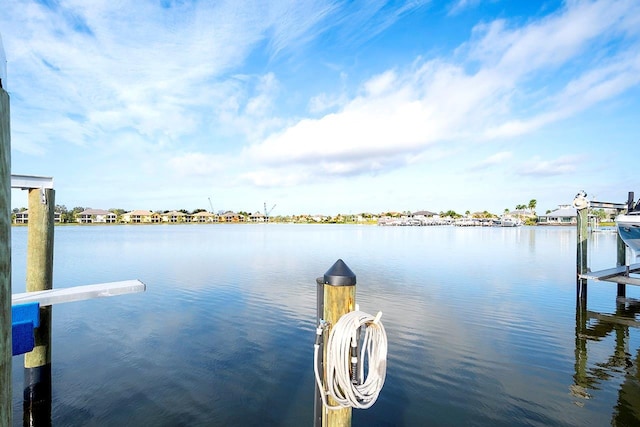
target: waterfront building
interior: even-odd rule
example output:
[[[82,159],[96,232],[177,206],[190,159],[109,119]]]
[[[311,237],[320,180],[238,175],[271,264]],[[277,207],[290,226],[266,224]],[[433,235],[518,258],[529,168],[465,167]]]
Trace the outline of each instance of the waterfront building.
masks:
[[[109,211],[100,209],[87,209],[77,215],[76,222],[85,224],[88,223],[116,223],[117,219],[117,215]]]
[[[560,205],[557,209],[547,214],[541,215],[538,216],[538,225],[575,225],[577,222],[577,210],[570,205]]]

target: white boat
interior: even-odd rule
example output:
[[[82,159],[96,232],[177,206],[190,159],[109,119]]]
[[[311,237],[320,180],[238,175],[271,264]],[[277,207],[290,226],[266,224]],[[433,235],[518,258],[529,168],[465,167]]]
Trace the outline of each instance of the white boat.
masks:
[[[520,219],[511,217],[509,216],[503,216],[501,220],[501,226],[504,227],[517,227],[522,225],[522,223]]]
[[[635,210],[632,211],[627,214],[618,215],[615,220],[617,225],[618,232],[621,238],[629,248],[630,248],[635,252],[636,256],[640,256],[640,201],[636,206]]]

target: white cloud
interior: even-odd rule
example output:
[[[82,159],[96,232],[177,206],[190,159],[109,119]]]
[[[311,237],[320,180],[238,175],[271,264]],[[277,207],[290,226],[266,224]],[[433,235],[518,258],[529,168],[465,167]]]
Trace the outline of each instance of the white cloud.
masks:
[[[376,176],[411,165],[410,172],[438,169],[443,159],[466,168],[468,144],[499,142],[504,152],[475,160],[475,170],[514,160],[506,153],[517,152],[509,138],[529,134],[633,89],[640,83],[640,3],[633,1],[571,1],[545,17],[523,21],[495,20],[475,26],[471,39],[449,56],[437,56],[427,43],[422,57],[365,58],[358,53],[377,54],[378,40],[390,41],[395,34],[383,32],[407,14],[416,11],[429,2],[370,2],[367,8],[352,2],[311,1],[295,2],[176,2],[167,10],[154,3],[98,0],[90,2],[74,0],[48,7],[36,1],[7,0],[0,21],[8,60],[8,76],[12,98],[12,146],[24,165],[39,156],[40,164],[54,169],[53,153],[90,160],[100,167],[101,179],[122,183],[142,170],[136,181],[141,189],[162,179],[165,186],[176,176],[175,187],[214,182],[263,188],[321,182],[331,184],[333,178]],[[571,160],[540,160],[523,165],[521,173],[545,175],[571,170]],[[308,70],[320,64],[340,76],[337,84],[324,76],[316,80]],[[471,9],[479,0],[459,0],[454,6]],[[424,22],[434,18],[425,7]]]
[[[504,163],[509,160],[513,157],[513,152],[503,151],[494,154],[475,164],[469,169],[475,171],[482,170],[493,167]]]
[[[337,107],[340,107],[347,103],[348,101],[347,97],[343,94],[336,95],[332,95],[324,93],[318,95],[311,98],[308,109],[310,113],[315,114],[320,113],[324,113]]]
[[[541,177],[563,175],[572,173],[576,171],[584,160],[583,156],[565,156],[552,160],[544,160],[539,157],[536,157],[530,161],[523,163],[516,172],[521,175],[527,175]]]
[[[475,39],[459,51],[459,55],[467,53],[466,59],[480,64],[473,73],[465,70],[466,65],[442,60],[419,60],[410,68],[388,70],[363,82],[361,94],[344,105],[340,110],[316,119],[304,119],[248,148],[243,153],[255,163],[289,168],[293,163],[324,164],[323,173],[343,175],[346,170],[372,171],[395,167],[434,144],[452,140],[494,139],[521,135],[570,116],[596,103],[610,98],[639,83],[638,63],[640,56],[637,38],[640,28],[631,28],[624,23],[640,12],[638,2],[572,2],[566,9],[520,28],[508,29],[506,21],[497,21],[477,28]],[[568,66],[576,73],[552,84],[561,86],[559,91],[539,90],[541,79],[560,66]],[[635,32],[613,63],[605,58],[607,41],[623,36],[625,31]],[[515,103],[521,99],[528,101],[521,106]]]
[[[314,28],[327,12],[327,6],[319,2],[298,3],[287,7],[281,2],[258,6],[249,2],[184,3],[174,4],[169,11],[145,2],[94,1],[48,7],[37,3],[17,4],[4,8],[3,32],[13,35],[5,40],[9,54],[9,75],[13,78],[12,90],[33,105],[40,105],[52,123],[58,122],[69,110],[83,119],[72,124],[79,129],[72,133],[83,142],[92,142],[86,135],[130,128],[152,139],[176,139],[192,133],[207,121],[207,114],[213,108],[212,100],[220,97],[211,91],[221,87],[210,83],[244,60],[255,45],[271,33],[274,53],[301,42],[307,32],[314,33]],[[271,107],[269,97],[278,89],[274,74],[268,73],[260,81],[260,93],[246,102],[246,112],[252,117],[266,117]],[[15,140],[14,149],[33,151],[33,146],[40,145],[45,152],[57,135],[53,132],[51,137],[29,141]],[[27,136],[31,112],[19,109],[14,121],[17,131]]]

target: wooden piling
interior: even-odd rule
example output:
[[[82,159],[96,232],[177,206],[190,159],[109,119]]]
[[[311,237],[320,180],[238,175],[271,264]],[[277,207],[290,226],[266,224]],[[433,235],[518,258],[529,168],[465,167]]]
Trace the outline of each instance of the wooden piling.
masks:
[[[617,233],[617,266],[622,266],[626,265],[626,245],[622,239],[619,233]],[[628,192],[627,208],[627,212],[631,212],[633,208],[634,198],[634,192]],[[621,283],[617,287],[617,297],[626,297],[626,285]]]
[[[583,208],[578,208],[577,213],[577,288],[576,290],[578,298],[586,300],[587,298],[587,279],[580,278],[580,275],[587,273],[587,255],[588,247],[587,243],[588,235],[588,210],[586,206]]]
[[[617,234],[617,266],[622,266],[626,265],[626,245],[618,233]],[[626,285],[622,283],[618,283],[617,290],[617,297],[622,297],[622,298],[626,297]]]
[[[0,330],[0,426],[12,426],[12,326],[11,303],[11,198],[11,167],[9,95],[2,87],[0,78]],[[3,49],[0,42],[0,51]]]
[[[27,239],[27,257],[26,290],[30,292],[52,289],[54,233],[54,221],[55,191],[51,189],[30,189],[28,194],[29,216]],[[40,326],[35,329],[35,348],[29,353],[25,354],[24,362],[25,372],[24,405],[24,425],[42,425],[50,422],[51,410],[51,320],[52,306],[40,307]]]
[[[328,325],[324,332],[324,342],[327,341],[332,326],[336,324],[342,315],[355,310],[356,284],[356,276],[340,258],[324,275],[323,318]],[[337,410],[327,410],[323,406],[322,415],[322,427],[346,427],[351,426],[352,412],[352,408],[345,408]],[[328,404],[334,406],[338,404],[334,399],[328,396]],[[326,360],[326,345],[323,351],[323,360]],[[323,374],[323,380],[326,385],[326,369]]]

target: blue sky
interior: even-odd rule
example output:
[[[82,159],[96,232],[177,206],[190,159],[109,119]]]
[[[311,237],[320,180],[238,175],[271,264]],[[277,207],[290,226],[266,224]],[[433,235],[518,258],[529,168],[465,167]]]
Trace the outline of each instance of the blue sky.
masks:
[[[11,96],[12,173],[54,176],[57,203],[72,207],[166,210],[203,208],[254,212],[275,204],[272,215],[430,210],[489,211],[497,213],[536,198],[539,213],[571,201],[579,189],[601,201],[626,201],[628,191],[640,192],[638,173],[640,121],[640,3],[636,1],[523,1],[491,0],[411,1],[145,1],[91,0],[55,1],[3,0],[0,28],[7,62],[5,88]],[[12,207],[27,206],[25,191],[12,191]]]

